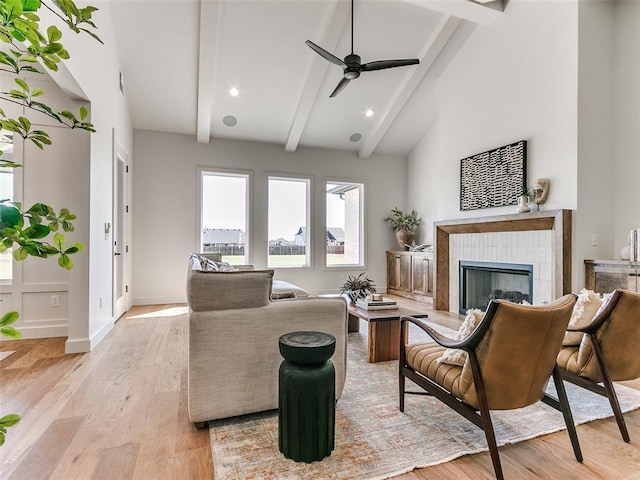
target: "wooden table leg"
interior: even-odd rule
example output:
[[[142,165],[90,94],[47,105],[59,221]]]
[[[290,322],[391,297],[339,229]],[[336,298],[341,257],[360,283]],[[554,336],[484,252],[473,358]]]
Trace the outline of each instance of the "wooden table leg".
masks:
[[[349,313],[348,316],[348,333],[358,332],[360,327],[360,319],[356,316]]]
[[[400,323],[397,318],[396,320],[369,322],[368,329],[368,351],[367,362],[372,363],[393,360],[397,360],[399,357],[400,333]]]

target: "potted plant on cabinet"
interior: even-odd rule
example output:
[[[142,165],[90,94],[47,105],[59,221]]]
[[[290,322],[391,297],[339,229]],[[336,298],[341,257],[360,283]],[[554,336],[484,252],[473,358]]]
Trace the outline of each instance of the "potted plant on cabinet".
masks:
[[[422,220],[417,216],[417,212],[413,209],[408,215],[396,207],[392,209],[392,214],[384,218],[384,221],[390,224],[391,228],[396,232],[396,237],[401,250],[408,251],[408,245],[412,244],[415,238],[415,229],[420,225]]]

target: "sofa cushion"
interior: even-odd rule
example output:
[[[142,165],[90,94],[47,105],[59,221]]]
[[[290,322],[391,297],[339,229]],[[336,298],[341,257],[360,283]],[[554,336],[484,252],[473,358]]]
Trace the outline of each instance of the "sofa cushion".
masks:
[[[270,303],[272,279],[274,274],[274,270],[220,271],[203,271],[190,268],[187,284],[187,297],[190,309],[194,311],[221,310],[262,307]]]

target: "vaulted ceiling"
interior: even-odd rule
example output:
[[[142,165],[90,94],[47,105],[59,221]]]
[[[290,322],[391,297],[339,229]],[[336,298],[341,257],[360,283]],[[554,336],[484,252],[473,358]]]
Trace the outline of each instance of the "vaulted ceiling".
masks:
[[[362,159],[374,152],[406,156],[433,123],[437,114],[435,94],[439,75],[462,45],[475,25],[489,23],[502,14],[503,1],[469,0],[354,0],[354,52],[362,57],[362,63],[378,60],[419,58],[419,65],[363,73],[334,98],[328,98],[343,75],[342,68],[328,62],[304,44],[310,40],[341,59],[351,52],[351,2],[346,0],[122,0],[110,2],[127,100],[129,104],[134,128],[194,135],[201,144],[220,138],[277,143],[289,152],[307,146],[356,151]],[[230,96],[230,88],[238,88],[238,96]],[[373,115],[366,117],[366,110],[373,110]]]

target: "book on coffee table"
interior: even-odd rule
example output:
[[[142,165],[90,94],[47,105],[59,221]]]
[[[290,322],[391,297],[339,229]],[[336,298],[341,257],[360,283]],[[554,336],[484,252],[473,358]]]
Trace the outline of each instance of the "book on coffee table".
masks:
[[[397,309],[398,307],[397,302],[392,300],[385,300],[377,301],[362,299],[358,299],[356,302],[356,306],[362,308],[369,310]]]

